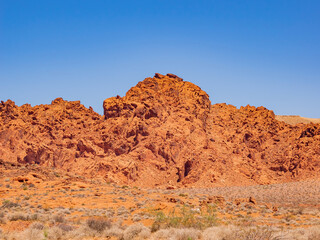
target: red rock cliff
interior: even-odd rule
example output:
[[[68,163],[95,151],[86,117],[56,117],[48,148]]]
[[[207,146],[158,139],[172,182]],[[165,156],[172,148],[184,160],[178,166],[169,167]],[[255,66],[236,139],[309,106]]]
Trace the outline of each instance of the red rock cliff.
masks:
[[[104,117],[81,105],[79,101],[71,102],[58,98],[49,105],[41,105],[33,107],[27,104],[20,107],[10,100],[0,103],[0,158],[6,161],[19,162],[23,164],[39,164],[71,171],[90,177],[102,176],[108,181],[143,186],[196,186],[207,187],[212,186],[272,183],[310,178],[320,178],[320,124],[303,124],[292,126],[276,120],[274,113],[263,107],[258,108],[250,106],[239,108],[224,104],[211,105],[208,95],[197,86],[171,74],[163,75],[157,74],[152,78],[147,78],[129,90],[125,96],[106,99],[103,104],[104,110]]]

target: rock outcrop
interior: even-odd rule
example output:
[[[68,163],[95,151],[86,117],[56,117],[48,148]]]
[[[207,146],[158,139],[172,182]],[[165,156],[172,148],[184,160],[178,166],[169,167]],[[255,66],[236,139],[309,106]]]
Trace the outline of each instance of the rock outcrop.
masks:
[[[212,105],[207,94],[197,86],[171,74],[163,75],[157,74],[152,78],[147,78],[129,90],[124,97],[114,97],[104,100],[104,117],[81,105],[79,101],[69,102],[60,98],[56,99],[49,105],[30,106],[26,104],[19,107],[11,100],[0,103],[0,158],[6,161],[17,162],[21,164],[36,164],[71,171],[89,177],[103,176],[106,181],[148,187],[160,186],[201,187],[256,184],[264,184],[320,177],[320,124],[300,124],[293,126],[277,120],[273,112],[263,107],[246,106],[239,109],[231,105],[221,104]]]

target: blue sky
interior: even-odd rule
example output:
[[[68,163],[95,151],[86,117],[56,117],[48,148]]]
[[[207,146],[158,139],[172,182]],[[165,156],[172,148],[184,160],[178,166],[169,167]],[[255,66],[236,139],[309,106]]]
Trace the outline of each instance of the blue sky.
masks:
[[[238,107],[244,105],[264,106],[282,115],[297,115],[320,118],[320,1],[270,0],[214,0],[210,1],[168,0],[123,1],[93,0],[0,0],[0,100],[12,99],[19,105],[29,103],[33,105],[47,104],[57,97],[62,97],[67,100],[80,100],[87,107],[92,106],[94,110],[102,114],[102,103],[105,98],[121,95],[146,77],[153,76],[156,71],[163,74],[173,73],[198,85],[209,94],[212,103],[226,102]]]

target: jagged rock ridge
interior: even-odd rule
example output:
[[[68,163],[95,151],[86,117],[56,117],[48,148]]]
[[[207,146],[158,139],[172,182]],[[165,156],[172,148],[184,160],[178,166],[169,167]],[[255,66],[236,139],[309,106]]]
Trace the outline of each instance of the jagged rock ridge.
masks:
[[[320,177],[320,124],[301,124],[293,126],[277,120],[273,112],[263,107],[246,106],[239,109],[231,105],[221,104],[212,105],[207,94],[197,86],[171,74],[163,75],[157,74],[152,78],[147,78],[129,90],[125,96],[106,99],[103,104],[104,116],[95,113],[91,108],[87,109],[79,101],[71,102],[58,98],[49,105],[41,105],[33,107],[27,104],[19,107],[9,100],[0,104],[0,156],[3,160],[25,164],[38,164],[74,172],[90,177],[102,176],[108,181],[141,186],[196,186],[201,187],[248,184],[263,184]]]

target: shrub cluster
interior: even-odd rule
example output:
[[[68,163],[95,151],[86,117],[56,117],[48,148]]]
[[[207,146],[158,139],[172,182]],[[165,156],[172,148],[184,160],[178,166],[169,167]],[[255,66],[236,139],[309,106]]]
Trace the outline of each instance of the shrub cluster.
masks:
[[[86,221],[88,227],[98,232],[102,232],[103,231],[107,228],[110,228],[111,226],[111,222],[108,220],[102,219],[98,219],[90,218],[92,219],[88,219],[87,222]]]
[[[154,232],[160,229],[167,228],[188,228],[203,229],[211,227],[217,225],[216,209],[214,205],[208,205],[200,209],[193,209],[189,206],[185,205],[178,209],[174,209],[168,214],[163,213],[165,212],[159,211],[155,211],[151,213],[155,215],[155,220],[151,228],[152,232]]]

